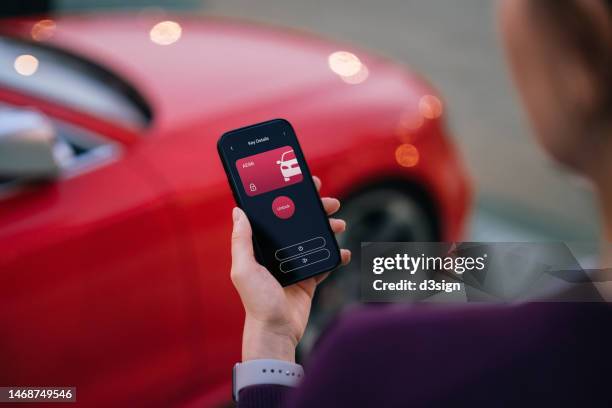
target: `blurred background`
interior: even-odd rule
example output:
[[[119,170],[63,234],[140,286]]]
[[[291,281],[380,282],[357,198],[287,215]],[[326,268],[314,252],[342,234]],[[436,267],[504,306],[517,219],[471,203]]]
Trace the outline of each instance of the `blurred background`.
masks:
[[[463,156],[476,188],[476,206],[471,220],[470,239],[510,241],[547,239],[556,240],[594,240],[598,237],[597,216],[589,188],[573,178],[569,183],[566,174],[547,158],[535,146],[509,77],[495,27],[495,0],[465,0],[459,1],[437,0],[351,0],[283,1],[261,0],[256,3],[246,0],[215,0],[204,2],[202,9],[204,13],[237,17],[300,28],[343,41],[356,44],[410,66],[429,80],[445,99],[451,131]]]
[[[124,9],[161,8],[204,15],[231,17],[303,30],[363,48],[409,66],[432,83],[445,99],[451,133],[464,157],[476,191],[476,203],[471,219],[468,238],[474,240],[518,241],[525,240],[563,240],[567,241],[596,240],[599,235],[597,213],[589,187],[579,179],[572,178],[550,160],[535,146],[506,69],[495,26],[495,0],[463,0],[459,2],[444,0],[377,0],[314,0],[310,1],[240,0],[135,0],[128,2],[117,0],[53,0],[45,3],[57,13]],[[46,2],[30,1],[33,7],[37,8]],[[19,4],[20,9],[28,8],[26,1]]]
[[[44,174],[22,191],[19,178],[0,177],[0,247],[0,326],[12,328],[10,335],[0,336],[0,382],[33,384],[72,383],[79,378],[80,396],[101,405],[144,405],[174,406],[190,400],[197,406],[217,406],[229,398],[231,364],[239,359],[243,309],[228,276],[230,260],[226,238],[231,231],[229,211],[234,204],[215,156],[213,136],[202,137],[202,129],[211,126],[214,137],[232,128],[266,119],[280,110],[298,119],[304,147],[310,147],[327,189],[352,193],[345,197],[341,216],[348,220],[349,230],[338,238],[341,245],[358,250],[362,241],[424,241],[440,239],[436,218],[444,219],[451,238],[478,241],[598,241],[599,222],[590,186],[559,168],[536,146],[507,69],[496,31],[495,0],[313,0],[309,1],[237,0],[13,0],[0,2],[0,16],[37,15],[29,23],[0,26],[5,32],[20,31],[28,41],[0,37],[0,98],[27,109],[0,109],[0,168]],[[318,336],[344,307],[359,303],[359,261],[353,262],[319,287],[300,355],[306,357]],[[419,169],[438,193],[440,203],[425,203],[423,190],[408,191],[408,178],[393,180],[389,175]],[[366,50],[407,67],[439,91],[443,106],[434,92],[411,75],[384,65],[365,65],[348,49]],[[121,156],[135,135],[117,131],[121,126],[145,132],[152,122],[158,137]],[[311,33],[334,42],[307,40],[284,31],[262,30],[230,22],[236,19]],[[57,38],[54,15],[111,12],[98,20],[74,16]],[[104,67],[108,59],[135,80],[135,87]],[[61,45],[82,44],[76,56],[54,48],[54,38]],[[474,195],[464,237],[459,237],[472,186]],[[193,22],[179,16],[223,17]],[[46,114],[28,108],[46,101]],[[54,103],[74,109],[79,114],[65,114]],[[22,99],[4,88],[4,84],[26,94]],[[48,318],[62,315],[61,330]],[[466,182],[457,153],[472,179]],[[90,51],[103,65],[86,62]],[[254,58],[250,71],[243,69],[248,58]],[[135,12],[123,19],[112,12]],[[433,136],[411,139],[411,132]],[[441,117],[449,131],[439,131]],[[79,358],[66,359],[76,349]],[[368,150],[362,146],[376,138]]]

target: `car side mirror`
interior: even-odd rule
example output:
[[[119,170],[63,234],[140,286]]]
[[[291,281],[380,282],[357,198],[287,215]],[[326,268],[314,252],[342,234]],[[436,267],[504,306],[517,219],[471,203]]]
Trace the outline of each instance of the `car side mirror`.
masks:
[[[56,178],[60,174],[62,160],[72,155],[71,147],[63,143],[58,143],[55,129],[50,120],[43,114],[32,110],[12,109],[0,109],[0,179],[37,180],[47,180]]]

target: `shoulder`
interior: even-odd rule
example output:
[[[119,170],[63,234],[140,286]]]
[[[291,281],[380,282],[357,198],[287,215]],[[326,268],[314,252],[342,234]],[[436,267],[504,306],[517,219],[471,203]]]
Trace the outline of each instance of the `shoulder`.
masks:
[[[519,392],[527,382],[538,381],[539,376],[564,382],[563,371],[585,370],[587,366],[600,365],[592,372],[593,376],[605,369],[606,359],[601,359],[601,350],[612,338],[609,326],[612,308],[604,304],[578,304],[541,303],[509,306],[374,306],[351,312],[339,320],[320,342],[306,367],[307,373],[303,386],[296,390],[299,401],[314,404],[344,405],[354,403],[375,403],[382,398],[392,406],[395,398],[401,407],[408,387],[412,402],[429,403],[433,401],[444,402],[444,398],[461,393],[466,399],[481,398],[481,394],[468,394],[463,390],[466,384],[473,383],[488,387],[490,394],[514,388]]]
[[[441,337],[444,333],[453,334],[455,340],[462,337],[497,336],[522,334],[541,335],[552,333],[574,332],[579,329],[585,334],[595,330],[600,332],[604,322],[609,322],[612,315],[612,305],[604,303],[525,303],[512,305],[481,305],[449,306],[431,305],[366,307],[352,312],[341,318],[322,340],[320,346],[323,350],[339,343],[345,344],[347,338],[353,339],[352,344],[357,339],[362,339],[369,344],[386,343],[393,342],[392,338],[409,338],[413,341],[426,340],[429,344],[432,336]],[[449,338],[442,338],[446,342],[454,341]]]

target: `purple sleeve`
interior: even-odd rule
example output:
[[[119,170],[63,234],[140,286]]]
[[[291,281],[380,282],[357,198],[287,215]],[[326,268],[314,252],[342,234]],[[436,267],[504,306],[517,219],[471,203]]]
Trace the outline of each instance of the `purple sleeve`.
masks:
[[[244,388],[240,391],[238,405],[237,403],[237,408],[272,408],[281,407],[285,395],[291,387],[280,385],[255,385]]]

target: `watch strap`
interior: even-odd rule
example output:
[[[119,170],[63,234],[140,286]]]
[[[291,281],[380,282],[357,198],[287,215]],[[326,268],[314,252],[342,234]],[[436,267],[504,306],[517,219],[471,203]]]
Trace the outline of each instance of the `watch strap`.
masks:
[[[289,386],[295,386],[301,380],[304,375],[304,371],[301,365],[280,360],[270,359],[257,359],[235,364],[233,371],[233,399],[238,402],[239,393],[241,389],[253,385],[269,384]]]

